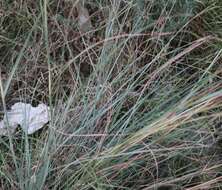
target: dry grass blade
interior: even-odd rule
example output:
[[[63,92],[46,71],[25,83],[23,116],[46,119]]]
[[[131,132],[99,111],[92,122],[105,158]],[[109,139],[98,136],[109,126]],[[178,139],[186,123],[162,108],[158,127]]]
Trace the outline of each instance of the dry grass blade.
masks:
[[[196,49],[198,47],[212,39],[212,36],[206,36],[208,37],[204,37],[195,41],[188,47],[181,52],[179,53],[175,56],[170,59],[160,67],[151,74],[151,77],[149,81],[147,82],[146,87],[150,87],[149,86],[152,82],[158,75],[162,71],[163,71],[172,64],[176,62],[176,61],[180,59],[187,54],[188,54],[192,51]]]
[[[217,184],[220,182],[222,182],[222,176],[216,178],[201,184],[193,187],[188,188],[185,190],[207,190],[212,189],[215,187],[212,185],[216,185],[217,188]]]

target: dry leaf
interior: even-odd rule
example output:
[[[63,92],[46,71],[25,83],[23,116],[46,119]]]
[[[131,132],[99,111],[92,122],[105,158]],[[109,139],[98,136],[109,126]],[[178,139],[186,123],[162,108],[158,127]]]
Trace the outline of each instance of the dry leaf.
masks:
[[[88,32],[92,29],[92,25],[89,14],[88,10],[81,4],[83,3],[78,2],[76,8],[77,6],[78,16],[78,20],[80,31],[84,33],[87,32]]]

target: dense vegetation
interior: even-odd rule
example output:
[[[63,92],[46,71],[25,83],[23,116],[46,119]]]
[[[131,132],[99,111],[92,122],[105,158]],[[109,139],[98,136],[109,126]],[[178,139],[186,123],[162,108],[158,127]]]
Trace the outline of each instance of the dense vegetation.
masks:
[[[221,121],[222,107],[222,0],[85,0],[83,5],[89,13],[88,27],[80,27],[78,2],[74,0],[43,0],[39,1],[27,0],[0,0],[0,90],[1,94],[0,117],[14,103],[20,101],[30,103],[35,106],[42,102],[50,106],[51,121],[43,130],[29,136],[19,129],[13,134],[0,137],[0,189],[20,189],[24,190],[51,189],[101,190],[110,189],[187,189],[191,190],[204,189],[222,189],[222,125]]]

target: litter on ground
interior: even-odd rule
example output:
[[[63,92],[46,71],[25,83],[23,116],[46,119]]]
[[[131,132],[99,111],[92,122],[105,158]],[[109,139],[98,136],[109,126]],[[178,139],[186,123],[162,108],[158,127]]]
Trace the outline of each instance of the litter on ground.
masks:
[[[16,128],[20,126],[27,134],[32,134],[34,133],[43,127],[50,121],[49,112],[49,108],[48,106],[44,104],[40,104],[36,107],[34,107],[30,104],[22,103],[23,102],[19,102],[14,104],[11,108],[11,110],[7,111],[4,115],[3,120],[0,121],[0,135],[3,136],[8,134],[8,132],[12,134],[16,129]]]

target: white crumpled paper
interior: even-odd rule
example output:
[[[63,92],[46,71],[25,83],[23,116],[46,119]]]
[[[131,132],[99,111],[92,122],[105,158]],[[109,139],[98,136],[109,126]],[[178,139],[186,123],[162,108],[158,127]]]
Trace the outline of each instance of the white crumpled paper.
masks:
[[[5,114],[3,119],[0,123],[0,135],[6,135],[9,133],[7,132],[13,133],[18,126],[22,126],[20,127],[28,134],[32,134],[43,127],[44,125],[50,121],[49,112],[49,107],[44,104],[40,104],[36,107],[34,107],[30,104],[22,103],[23,102],[19,102],[17,103],[16,103],[12,106],[10,111],[7,111],[7,114]]]

